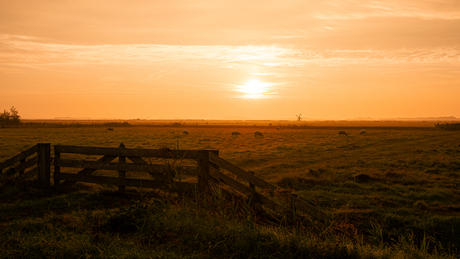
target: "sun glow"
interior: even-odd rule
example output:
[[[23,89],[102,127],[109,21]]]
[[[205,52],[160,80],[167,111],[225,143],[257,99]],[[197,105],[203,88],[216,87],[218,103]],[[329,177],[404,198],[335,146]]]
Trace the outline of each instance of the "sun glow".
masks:
[[[268,89],[271,85],[272,84],[268,83],[261,82],[257,80],[251,80],[246,83],[246,84],[238,86],[238,91],[243,93],[246,94],[242,97],[247,98],[264,98],[266,93]]]

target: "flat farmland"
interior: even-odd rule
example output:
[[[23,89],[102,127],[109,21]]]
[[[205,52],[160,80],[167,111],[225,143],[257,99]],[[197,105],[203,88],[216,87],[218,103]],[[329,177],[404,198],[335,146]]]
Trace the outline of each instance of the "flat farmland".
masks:
[[[135,127],[117,127],[111,132],[102,127],[62,128],[12,128],[0,129],[0,160],[4,160],[38,143],[51,143],[51,145],[66,145],[108,147],[117,147],[121,142],[128,148],[138,148],[155,149],[165,147],[189,150],[204,149],[216,149],[220,151],[220,156],[246,170],[255,171],[257,175],[269,181],[276,182],[286,177],[319,177],[324,174],[345,179],[361,174],[380,176],[395,174],[417,174],[431,172],[426,178],[440,181],[447,180],[451,185],[460,169],[460,136],[458,132],[441,131],[423,127],[419,128],[379,128],[367,129],[367,134],[359,135],[359,128],[346,129],[348,136],[340,135],[335,127],[305,127],[300,129],[268,127],[254,127],[230,126],[189,127],[189,136],[181,133],[187,127]],[[261,131],[265,137],[255,137],[254,131]],[[236,137],[231,135],[231,131],[238,131],[242,134]]]
[[[411,126],[377,125],[305,125],[301,127],[275,126],[220,125],[156,126],[135,125],[124,127],[114,127],[112,132],[105,127],[40,127],[0,128],[0,162],[5,160],[39,143],[50,143],[54,145],[67,145],[105,147],[117,147],[122,143],[128,148],[156,149],[165,147],[189,150],[204,149],[219,150],[220,156],[246,170],[254,171],[255,175],[280,187],[289,190],[333,217],[334,229],[350,237],[382,247],[391,244],[415,245],[418,249],[428,242],[432,248],[455,254],[460,244],[460,236],[457,232],[460,227],[460,133],[456,131],[443,131],[425,125]],[[254,131],[261,131],[265,137],[255,137]],[[338,130],[345,130],[349,136],[338,135]],[[360,128],[365,128],[367,133],[359,136]],[[240,136],[232,136],[231,131],[240,131]],[[189,131],[188,135],[181,134],[184,129]]]

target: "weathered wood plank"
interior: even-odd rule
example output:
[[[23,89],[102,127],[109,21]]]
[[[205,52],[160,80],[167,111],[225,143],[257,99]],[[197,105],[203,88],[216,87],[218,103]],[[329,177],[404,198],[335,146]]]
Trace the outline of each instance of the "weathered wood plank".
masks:
[[[11,168],[16,172],[15,174],[20,172],[23,171],[28,168],[34,166],[36,166],[39,160],[38,156],[36,156],[32,158],[23,163],[20,164],[14,168]],[[14,174],[7,174],[6,172],[2,174],[0,174],[0,179],[3,179],[8,178],[13,176]],[[19,174],[20,176],[24,174]]]
[[[20,161],[20,165],[24,164],[26,162],[26,158],[25,158]],[[24,170],[22,170],[20,171],[19,172],[20,175],[24,173]]]
[[[173,170],[177,173],[179,173],[182,175],[195,175],[195,177],[198,173],[198,167],[194,166],[175,166],[177,167],[166,165],[161,165],[155,164],[151,166],[153,166],[155,171],[153,174],[166,174],[170,173],[171,170]]]
[[[60,159],[60,153],[56,152],[55,151],[54,165],[53,182],[54,180],[53,188],[58,185],[60,185],[60,180],[55,177],[56,175],[60,173],[60,167],[56,165],[55,166],[56,161],[59,161]]]
[[[115,177],[103,176],[87,175],[83,175],[64,173],[59,173],[57,176],[58,179],[63,180],[67,180],[81,182],[92,183],[104,185],[125,186],[129,186],[143,188],[158,188],[164,186],[165,182],[156,181],[144,179],[121,178]]]
[[[210,179],[209,171],[210,166],[209,159],[209,151],[203,151],[199,160],[199,166],[198,181],[198,185],[200,189],[200,190],[204,190],[208,187],[208,183]]]
[[[36,167],[14,178],[21,179],[26,179],[36,175],[40,172],[39,171],[38,167]],[[0,174],[0,179],[2,179],[2,180],[6,178],[14,177],[14,175],[12,175],[2,174],[1,176]]]
[[[51,147],[50,143],[38,143],[38,153],[39,161],[37,165],[39,170],[39,174],[38,177],[41,182],[47,187],[50,186],[50,163]]]
[[[39,173],[39,168],[37,167],[35,168],[33,168],[33,169],[26,172],[23,175],[19,176],[23,179],[25,179],[38,175]]]
[[[209,172],[211,177],[212,177],[220,181],[234,189],[245,195],[251,195],[255,193],[255,191],[241,183],[233,179],[226,175],[211,167]]]
[[[128,163],[106,162],[93,161],[79,160],[73,160],[61,159],[59,160],[55,160],[55,166],[63,167],[67,167],[80,168],[91,169],[86,171],[87,173],[91,170],[105,170],[124,171],[137,172],[158,173],[165,172],[165,170],[169,170],[169,165],[160,165],[152,164],[154,165],[146,164]],[[186,170],[195,170],[196,167],[192,166],[180,166]]]
[[[83,175],[74,174],[66,173],[60,173],[56,175],[56,179],[71,181],[91,183],[99,184],[104,185],[127,186],[135,187],[140,188],[152,188],[157,189],[168,188],[172,187],[163,181],[157,181],[145,179],[123,178],[105,176]],[[175,182],[172,186],[179,186],[179,189],[183,187],[188,186],[188,183],[183,183]]]
[[[118,177],[121,179],[124,179],[126,176],[126,171],[120,171],[119,169],[118,173]],[[119,163],[124,164],[126,163],[126,156],[119,156]],[[121,192],[125,192],[125,186],[121,185],[118,186],[118,191]],[[122,142],[118,148],[122,149],[126,149],[126,148]]]
[[[162,149],[133,149],[129,148],[123,149],[118,148],[98,147],[76,146],[70,146],[58,145],[54,147],[56,152],[63,153],[71,153],[93,155],[100,155],[140,157],[146,157],[169,158],[174,158],[169,153]],[[171,152],[176,158],[193,159],[199,159],[201,150],[171,150]]]
[[[255,187],[255,185],[251,183],[250,182],[250,186],[249,187],[254,190],[256,190]],[[251,171],[247,171],[250,173],[254,175],[255,175],[255,172]]]
[[[298,209],[311,216],[312,217],[322,221],[326,222],[330,220],[329,216],[312,205],[302,200],[297,197],[292,195],[291,197],[293,205],[294,206]]]
[[[72,160],[60,159],[59,161],[55,161],[55,165],[62,167],[85,168],[89,169],[104,170],[124,171],[141,172],[147,172],[152,173],[156,170],[153,165],[138,164],[130,163],[122,163],[110,162],[108,163],[95,161],[77,160]]]
[[[210,152],[209,156],[209,160],[216,165],[221,167],[226,170],[238,176],[252,184],[261,188],[264,189],[274,190],[278,189],[277,187],[263,180],[244,170],[217,156]]]
[[[197,175],[198,169],[198,167],[192,166],[177,166],[176,168],[177,172],[183,175]],[[154,165],[156,170],[155,172],[158,173],[165,173],[172,169],[169,165],[152,164]],[[126,157],[130,160],[135,163],[142,164],[151,164],[139,157]]]
[[[85,189],[80,187],[71,186],[53,185],[53,190],[64,193],[68,193],[80,191],[80,190]],[[196,184],[192,183],[185,182],[181,183],[177,183],[176,188],[177,186],[177,191],[182,192],[195,190],[196,188]],[[124,195],[140,198],[147,196],[151,196],[150,195],[149,193],[139,193],[125,192]],[[155,194],[156,198],[157,194]]]
[[[136,157],[128,156],[127,158],[133,162],[133,163],[144,164],[150,164],[141,158],[140,157]]]
[[[33,154],[38,152],[38,145],[36,145],[23,152],[11,158],[4,161],[5,162],[0,163],[0,170],[2,170],[7,167],[11,166],[29,156],[33,155]]]
[[[106,163],[110,162],[115,159],[116,159],[116,156],[103,156],[103,157],[97,160],[97,162]],[[89,169],[85,168],[77,173],[78,174],[84,175],[88,175],[93,173],[98,170],[96,169]],[[61,153],[56,153],[55,161],[55,171],[58,169],[57,173],[60,173],[60,167],[56,165],[57,164],[56,161],[60,161],[60,154],[59,157],[56,155]],[[66,181],[62,183],[60,183],[64,186],[70,186],[75,184],[77,182],[73,181]],[[56,180],[55,178],[55,184],[57,179]]]
[[[36,166],[39,161],[39,157],[37,156],[36,156],[32,158],[14,168],[17,172],[23,171],[24,170],[30,167],[35,166]]]
[[[183,175],[191,175],[196,176],[198,175],[199,167],[195,166],[175,166],[177,167],[166,165],[160,165],[154,164],[155,173],[152,174],[169,174],[172,169],[173,171],[174,169],[175,173]]]
[[[116,156],[103,156],[103,157],[97,160],[97,162],[100,162],[105,164],[110,162],[117,158]],[[76,174],[88,175],[91,174],[97,170],[98,169],[84,169],[80,171]]]

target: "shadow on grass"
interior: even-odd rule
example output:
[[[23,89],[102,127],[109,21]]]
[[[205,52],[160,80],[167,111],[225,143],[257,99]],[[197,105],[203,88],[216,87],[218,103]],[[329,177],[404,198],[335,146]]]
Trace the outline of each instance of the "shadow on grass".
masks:
[[[59,214],[80,210],[99,210],[110,209],[128,203],[129,198],[114,191],[98,191],[100,192],[88,191],[77,192],[66,194],[62,194],[49,189],[44,189],[31,182],[20,185],[4,187],[0,190],[0,220],[5,222],[14,220],[18,220],[26,218],[33,218],[42,217],[46,214],[54,213]]]

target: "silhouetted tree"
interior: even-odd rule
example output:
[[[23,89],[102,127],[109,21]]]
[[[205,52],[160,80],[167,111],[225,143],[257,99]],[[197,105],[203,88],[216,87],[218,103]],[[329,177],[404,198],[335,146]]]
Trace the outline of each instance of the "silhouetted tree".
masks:
[[[19,124],[21,122],[19,113],[17,109],[13,105],[10,109],[10,119],[13,125],[14,124]]]
[[[6,109],[3,113],[0,113],[0,124],[4,126],[5,125],[16,125],[21,123],[20,116],[18,110],[13,105],[8,112]]]
[[[0,114],[0,124],[4,125],[9,124],[10,114],[10,112],[5,110],[4,111],[4,112]]]

